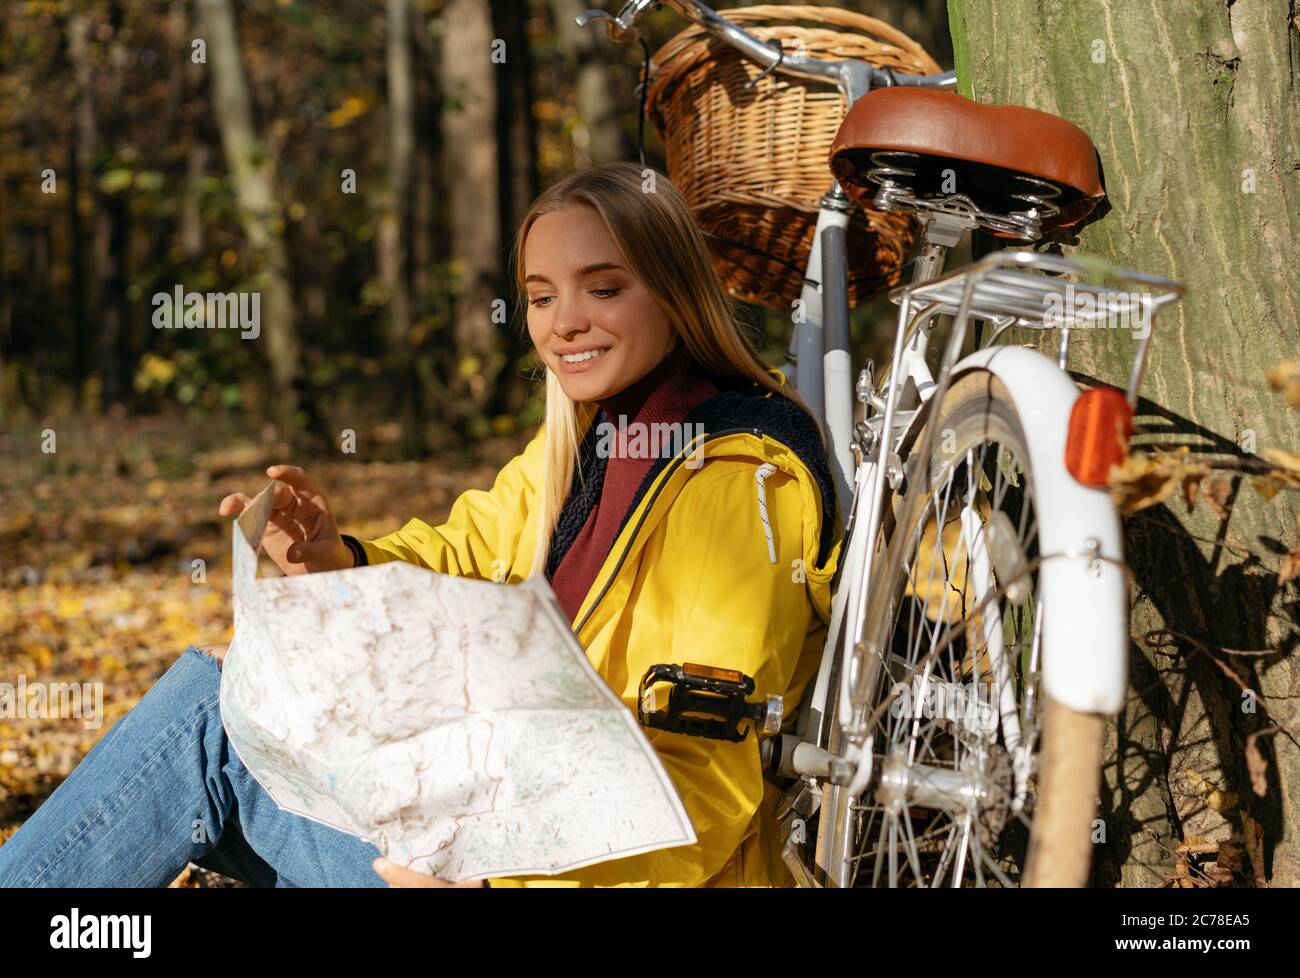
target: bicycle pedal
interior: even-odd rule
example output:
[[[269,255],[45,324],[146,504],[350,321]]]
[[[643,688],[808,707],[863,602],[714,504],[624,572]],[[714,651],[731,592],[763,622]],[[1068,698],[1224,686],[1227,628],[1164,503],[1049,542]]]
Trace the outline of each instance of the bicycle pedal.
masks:
[[[738,671],[691,663],[652,665],[642,677],[638,694],[638,720],[645,726],[693,736],[739,742],[745,739],[747,732],[739,727],[746,719],[767,734],[779,733],[784,716],[784,700],[780,695],[768,696],[764,702],[751,703],[746,700],[755,690],[754,680]],[[656,684],[669,684],[665,709],[659,709],[659,692],[654,688]]]

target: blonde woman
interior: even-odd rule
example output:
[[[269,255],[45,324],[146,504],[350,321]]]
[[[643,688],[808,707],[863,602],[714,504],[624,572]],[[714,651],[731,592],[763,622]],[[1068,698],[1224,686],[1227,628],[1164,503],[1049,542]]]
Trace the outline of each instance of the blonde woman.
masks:
[[[284,482],[263,546],[286,575],[403,560],[440,572],[512,584],[545,574],[596,671],[634,712],[640,679],[653,664],[692,662],[741,672],[755,679],[753,701],[783,695],[788,723],[818,663],[829,617],[829,588],[839,551],[834,492],[821,430],[778,370],[764,366],[712,271],[703,238],[678,191],[662,176],[624,162],[577,173],[549,188],[533,203],[517,236],[514,265],[531,341],[546,372],[545,421],[523,450],[500,471],[490,489],[463,492],[441,526],[414,519],[390,535],[363,542],[341,533],[323,493],[299,467],[273,465],[266,474]],[[132,711],[120,721],[0,852],[0,885],[166,885],[190,860],[257,885],[452,886],[445,881],[386,862],[369,843],[277,809],[230,748],[218,715],[219,650],[190,647]],[[774,807],[781,791],[763,777],[757,733],[735,742],[646,729],[696,828],[697,844],[598,863],[560,876],[491,879],[488,886],[792,886],[781,858]],[[249,497],[236,493],[220,503],[225,518],[242,511]]]

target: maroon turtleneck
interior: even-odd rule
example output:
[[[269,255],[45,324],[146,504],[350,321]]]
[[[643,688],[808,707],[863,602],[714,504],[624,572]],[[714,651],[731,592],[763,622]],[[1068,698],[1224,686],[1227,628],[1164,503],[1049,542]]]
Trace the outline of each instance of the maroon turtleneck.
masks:
[[[648,427],[639,442],[647,446],[642,457],[628,457],[638,450],[634,425],[680,423],[687,413],[719,392],[719,388],[689,355],[681,342],[642,378],[621,391],[599,402],[616,434],[605,442],[611,448],[598,501],[552,576],[551,586],[573,623],[596,576],[609,553],[623,519],[642,481],[660,453],[649,435],[656,430]],[[618,433],[621,415],[626,432]],[[672,450],[672,437],[662,450]]]

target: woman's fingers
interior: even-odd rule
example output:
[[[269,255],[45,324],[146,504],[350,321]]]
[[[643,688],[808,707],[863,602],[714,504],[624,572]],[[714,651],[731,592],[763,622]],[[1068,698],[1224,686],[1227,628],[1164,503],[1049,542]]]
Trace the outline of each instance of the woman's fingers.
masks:
[[[302,525],[282,511],[273,511],[269,518],[270,524],[285,533],[294,541],[307,539],[307,533]]]
[[[318,488],[301,467],[292,465],[277,464],[267,468],[266,472],[269,477],[283,482],[309,496],[317,496],[321,495]]]
[[[274,540],[274,535],[264,539],[270,553],[286,573],[303,571],[291,571],[287,565],[314,564],[318,567],[351,566],[350,553],[346,562],[341,564],[343,549],[336,526],[321,493],[300,466],[274,465],[267,468],[267,475],[279,482],[274,491],[268,521],[268,531],[272,528],[285,535]],[[253,502],[245,493],[234,493],[225,497],[218,506],[221,516],[234,516],[242,512]]]
[[[293,489],[288,484],[281,484],[276,487],[272,501],[272,510],[282,510],[296,503],[297,497]]]
[[[305,540],[306,534],[302,526],[283,510],[273,509],[269,517],[270,525],[284,532],[293,540]],[[219,505],[219,515],[225,517],[238,515],[251,504],[252,500],[244,493],[238,492],[225,496]]]
[[[309,537],[315,535],[320,531],[328,531],[332,526],[332,516],[322,493],[299,466],[276,465],[267,468],[267,474],[286,484],[277,490],[273,504],[273,510],[280,510],[303,527]]]
[[[251,501],[247,495],[241,492],[238,492],[225,496],[219,505],[219,515],[224,516],[228,516],[237,515],[243,511]]]

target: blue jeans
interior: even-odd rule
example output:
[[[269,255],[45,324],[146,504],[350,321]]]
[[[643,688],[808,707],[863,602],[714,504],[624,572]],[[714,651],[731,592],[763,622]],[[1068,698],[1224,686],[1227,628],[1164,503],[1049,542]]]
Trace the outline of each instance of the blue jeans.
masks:
[[[217,660],[191,645],[136,705],[110,729],[70,775],[8,842],[0,846],[0,887],[164,887],[174,880],[190,862],[260,887],[387,886],[370,867],[379,850],[360,839],[282,810],[249,773],[227,740],[219,710],[220,669]]]

